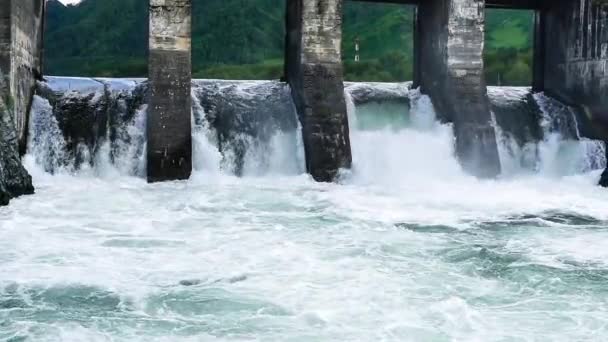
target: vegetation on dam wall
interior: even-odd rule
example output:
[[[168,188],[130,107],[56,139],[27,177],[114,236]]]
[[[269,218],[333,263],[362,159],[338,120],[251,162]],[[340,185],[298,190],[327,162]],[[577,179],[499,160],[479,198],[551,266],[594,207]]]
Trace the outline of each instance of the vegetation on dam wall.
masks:
[[[84,0],[79,6],[64,6],[56,0],[49,0],[48,8],[47,31],[45,37],[45,73],[55,75],[134,77],[147,75],[147,0]],[[275,0],[193,0],[193,76],[201,78],[253,79],[280,78],[283,73],[284,35],[284,2]],[[412,79],[413,61],[413,6],[346,2],[344,8],[344,22],[343,57],[345,64],[345,79],[355,81],[403,81]],[[489,84],[516,85],[527,85],[531,83],[532,12],[489,9],[487,19],[486,71]],[[360,45],[360,62],[355,62],[355,41]]]

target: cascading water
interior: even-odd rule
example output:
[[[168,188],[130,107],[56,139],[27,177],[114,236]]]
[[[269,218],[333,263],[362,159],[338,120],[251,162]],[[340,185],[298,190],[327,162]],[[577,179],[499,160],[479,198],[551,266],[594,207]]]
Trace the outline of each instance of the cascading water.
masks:
[[[351,139],[353,158],[353,175],[355,181],[371,184],[377,183],[397,185],[401,183],[413,184],[425,180],[441,179],[445,180],[455,177],[463,176],[459,166],[453,155],[453,134],[450,126],[439,124],[436,120],[434,109],[429,97],[421,94],[417,90],[408,95],[411,104],[394,102],[370,102],[357,106],[353,104],[350,93],[346,94],[349,110],[349,120],[351,124]]]
[[[541,94],[535,94],[534,98],[537,102],[542,112],[541,126],[544,133],[544,140],[540,147],[541,172],[550,175],[571,175],[606,168],[605,146],[603,142],[590,140],[581,136],[575,114],[573,109],[563,105]]]
[[[547,177],[559,177],[575,175],[605,168],[606,164],[605,155],[605,146],[603,142],[590,140],[581,136],[574,110],[542,94],[532,94],[528,88],[490,87],[489,94],[493,107],[495,117],[498,143],[504,177],[511,177],[524,174],[537,174]]]
[[[295,110],[288,87],[280,83],[266,81],[254,82],[195,81],[193,92],[193,114],[194,122],[193,135],[195,143],[194,162],[198,169],[229,174],[248,176],[279,175],[297,175],[305,172],[301,131]]]
[[[129,176],[143,176],[145,172],[145,124],[146,106],[143,102],[143,98],[140,81],[130,80],[98,80],[78,78],[49,78],[48,82],[39,85],[39,94],[34,97],[31,114],[27,162],[30,168],[40,168],[49,173],[93,173],[98,176],[111,177],[118,175]]]
[[[36,96],[31,117],[30,148],[28,158],[48,172],[81,173],[92,173],[108,176],[145,176],[145,123],[147,106],[143,102],[145,86],[141,81],[70,78],[49,78],[49,82],[39,85],[41,95]],[[305,170],[299,123],[287,87],[277,82],[243,82],[195,81],[192,93],[193,158],[194,170],[212,174],[259,176],[268,174],[291,175],[302,174]],[[201,100],[210,106],[213,117],[207,115]],[[270,99],[275,104],[267,108],[262,105]]]
[[[586,144],[559,111],[539,104],[523,92],[504,89],[490,92],[500,139],[507,137],[510,144],[501,144],[503,166],[510,157],[514,171],[497,180],[478,180],[462,173],[453,152],[451,125],[437,123],[430,99],[403,85],[347,84],[354,169],[340,184],[320,184],[301,174],[304,169],[299,125],[287,90],[278,82],[196,81],[193,87],[194,176],[187,182],[147,184],[140,177],[145,153],[143,82],[115,80],[51,79],[35,100],[32,114],[28,166],[56,173],[33,172],[38,194],[18,199],[0,210],[0,341],[192,341],[211,340],[312,341],[561,341],[602,340],[608,333],[606,278],[608,270],[608,192],[595,186],[598,171],[571,174],[573,170],[596,169],[563,144]],[[551,155],[577,166],[569,169],[547,161]],[[522,148],[531,145],[529,156],[516,155]],[[543,151],[546,144],[561,147]],[[553,168],[563,176],[550,175]]]

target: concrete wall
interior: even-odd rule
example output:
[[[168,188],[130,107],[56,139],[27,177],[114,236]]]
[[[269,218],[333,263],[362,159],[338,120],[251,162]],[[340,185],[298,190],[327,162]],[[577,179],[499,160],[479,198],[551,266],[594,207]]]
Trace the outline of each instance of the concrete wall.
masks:
[[[148,141],[147,146],[147,164],[148,181],[152,182],[190,178],[192,167],[191,106],[191,0],[150,0],[149,74],[150,90],[150,104],[148,109],[147,130]]]
[[[456,141],[456,152],[464,169],[471,174],[482,177],[496,177],[501,169],[486,87],[483,59],[485,12],[485,2],[481,0],[435,0],[420,3],[418,10],[417,27],[419,53],[419,75],[422,92],[430,95],[441,120],[453,122]]]
[[[30,194],[34,191],[31,178],[21,163],[19,150],[24,151],[27,137],[27,116],[31,103],[35,82],[35,77],[39,75],[41,62],[40,56],[42,40],[42,24],[43,4],[42,0],[0,0],[0,205],[6,205],[11,198],[26,194]]]
[[[287,7],[286,76],[291,88],[298,115],[302,124],[307,169],[316,181],[333,181],[341,168],[350,168],[352,161],[348,122],[344,95],[343,70],[341,55],[342,27],[342,0],[289,0]]]
[[[9,78],[11,61],[10,57],[11,53],[11,0],[0,0],[0,22],[0,75],[3,79],[4,86],[0,89],[1,95],[6,96],[10,82]]]
[[[15,127],[18,133],[21,153],[25,150],[27,135],[28,114],[32,99],[35,80],[41,76],[41,59],[43,27],[43,0],[11,0],[11,38],[10,85],[11,103]]]
[[[553,0],[546,3],[544,11],[545,29],[547,33],[545,41],[544,88],[547,93],[567,103],[585,108],[594,121],[605,130],[608,125],[608,5],[603,5],[593,0]],[[607,139],[608,135],[604,132],[599,137]]]

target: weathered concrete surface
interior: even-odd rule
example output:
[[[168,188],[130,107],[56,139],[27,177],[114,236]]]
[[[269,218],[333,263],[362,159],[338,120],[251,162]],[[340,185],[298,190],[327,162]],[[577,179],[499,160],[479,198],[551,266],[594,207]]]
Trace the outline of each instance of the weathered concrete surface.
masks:
[[[485,178],[497,176],[501,170],[496,140],[486,88],[483,59],[485,11],[485,0],[435,0],[420,3],[418,11],[417,33],[419,34],[421,87],[423,92],[430,95],[441,119],[453,122],[456,139],[456,152],[464,170],[474,175]]]
[[[39,99],[48,103],[47,113],[35,102],[30,115],[30,120],[32,152],[38,165],[43,167],[47,172],[52,173],[62,170],[73,172],[94,166],[100,161],[99,152],[104,151],[112,162],[120,157],[125,145],[129,144],[130,148],[139,149],[140,141],[130,141],[129,130],[147,101],[148,85],[143,79],[105,79],[46,77],[44,82],[38,82],[36,90]],[[47,149],[46,158],[38,158],[40,149]],[[51,137],[52,126],[57,126],[57,137]],[[140,171],[131,173],[141,175]],[[49,143],[49,138],[56,140]]]
[[[545,61],[546,57],[545,48],[546,39],[548,39],[546,29],[546,12],[541,10],[536,10],[534,18],[533,57],[533,61],[532,90],[535,92],[543,92],[545,89]]]
[[[240,176],[248,174],[247,165],[247,160],[254,153],[258,168],[256,172],[263,172],[269,168],[271,153],[264,153],[255,155],[255,150],[260,148],[269,151],[273,149],[272,142],[276,137],[292,134],[296,137],[299,130],[298,120],[289,86],[283,82],[273,81],[238,81],[216,80],[193,80],[193,92],[202,108],[196,108],[197,104],[193,105],[193,111],[195,123],[195,131],[209,126],[209,132],[215,133],[211,140],[217,143],[218,149],[222,155],[221,167],[225,170]]]
[[[147,149],[147,173],[149,182],[186,179],[190,176],[192,169],[191,104],[191,0],[150,0],[150,39],[149,46],[150,50],[149,61],[150,105],[148,114],[147,129],[148,140]]]
[[[5,103],[12,115],[19,141],[21,152],[24,152],[27,139],[27,117],[33,94],[36,79],[40,78],[41,72],[41,61],[43,24],[43,16],[44,0],[0,0],[0,8],[2,12],[0,16],[0,74],[7,78],[8,93],[5,93],[6,99]]]
[[[0,206],[8,204],[10,199],[23,195],[32,194],[34,190],[31,177],[22,165],[18,148],[18,136],[13,121],[13,117],[8,110],[3,97],[0,97]],[[0,87],[4,83],[0,80]]]
[[[2,79],[3,88],[1,89],[3,96],[7,96],[9,90],[10,82],[11,54],[12,43],[11,24],[11,0],[0,0],[0,23],[0,76]]]
[[[521,149],[527,144],[540,142],[544,138],[541,126],[542,114],[541,110],[535,99],[531,88],[523,87],[488,87],[488,95],[492,111],[495,116],[496,123],[502,133],[512,137]]]
[[[28,111],[31,104],[36,79],[41,75],[42,25],[44,4],[43,0],[0,0],[0,205],[7,204],[9,199],[20,195],[33,193],[31,178],[21,164],[19,151],[24,152],[27,140]]]
[[[608,168],[606,168],[602,174],[600,178],[599,184],[601,187],[608,188]],[[606,157],[608,161],[608,148],[606,151]]]
[[[546,93],[574,107],[581,108],[584,115],[579,118],[579,124],[582,134],[589,138],[608,141],[608,3],[604,1],[590,0],[555,0],[543,3],[542,17],[546,34],[542,47],[544,51],[544,89]],[[601,185],[608,185],[608,169],[602,178]]]
[[[342,19],[342,0],[289,0],[287,7],[286,76],[291,88],[296,108],[302,124],[307,170],[315,180],[329,182],[336,178],[340,169],[351,167],[352,161],[346,105],[344,97],[343,70],[341,59]]]
[[[561,39],[551,39],[547,37],[544,46],[545,51],[544,86],[547,93],[568,104],[585,108],[595,128],[591,138],[608,139],[606,132],[608,125],[608,4],[601,4],[593,0],[554,0],[545,9],[545,30],[548,34]]]
[[[410,82],[399,83],[371,82],[345,82],[345,90],[350,95],[351,99],[355,105],[360,105],[373,102],[379,103],[384,102],[401,103],[409,105],[410,103],[410,91],[412,87],[412,83]]]
[[[521,9],[537,9],[545,1],[554,1],[552,0],[486,0],[486,6],[490,8],[498,8]],[[405,4],[412,5],[419,5],[428,2],[435,1],[437,0],[349,0],[352,1],[370,2],[383,3]]]

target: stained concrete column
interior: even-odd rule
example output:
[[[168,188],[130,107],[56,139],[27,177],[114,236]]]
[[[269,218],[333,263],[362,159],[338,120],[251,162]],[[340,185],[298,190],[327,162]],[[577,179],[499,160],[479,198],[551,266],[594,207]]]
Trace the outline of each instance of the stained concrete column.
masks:
[[[592,0],[553,0],[544,2],[544,17],[546,37],[543,46],[545,51],[544,80],[545,91],[551,95],[569,104],[578,105],[584,105],[592,108],[608,122],[608,2]]]
[[[483,58],[485,13],[485,0],[435,0],[421,2],[418,9],[418,28],[420,52],[420,83],[423,92],[430,95],[440,118],[444,120],[453,122],[456,141],[456,152],[464,170],[479,177],[496,177],[501,171],[496,139],[485,82]]]
[[[40,77],[41,63],[40,53],[42,48],[42,21],[44,9],[44,0],[0,0],[0,205],[6,205],[10,199],[21,195],[33,193],[32,179],[21,163],[20,154],[25,152],[27,138],[28,114],[32,101],[36,79]]]
[[[533,82],[532,87],[534,92],[540,92],[544,91],[545,71],[545,42],[546,38],[545,19],[546,14],[544,9],[539,9],[535,11],[534,22],[534,35],[533,58]]]
[[[41,57],[42,45],[44,1],[40,0],[0,0],[0,75],[4,80],[4,89],[0,89],[5,99],[5,103],[11,115],[16,130],[20,151],[24,154],[27,140],[28,113],[32,101],[36,79],[41,78]]]
[[[342,27],[342,0],[288,0],[287,13],[286,74],[302,126],[307,169],[316,181],[334,181],[341,168],[350,168],[352,162],[346,106],[344,95],[342,58],[341,53]]]
[[[421,85],[421,71],[422,73],[420,62],[421,64],[421,40],[420,42],[421,35],[419,32],[421,23],[419,22],[420,18],[418,11],[417,5],[412,13],[413,17],[413,81],[412,88],[419,88]]]
[[[11,0],[0,0],[0,77],[2,78],[0,81],[4,86],[0,90],[2,96],[6,98],[9,93],[10,80],[11,60],[12,41],[11,40],[12,35],[11,32]]]
[[[150,100],[147,119],[147,176],[149,182],[188,179],[191,173],[192,167],[191,106],[191,0],[150,0],[149,74],[150,90]]]
[[[542,3],[545,38],[543,42],[544,58],[543,76],[545,93],[569,105],[582,109],[583,115],[577,115],[579,132],[583,137],[602,140],[608,143],[608,2],[593,0],[546,0]],[[601,178],[600,185],[608,188],[608,167]]]

